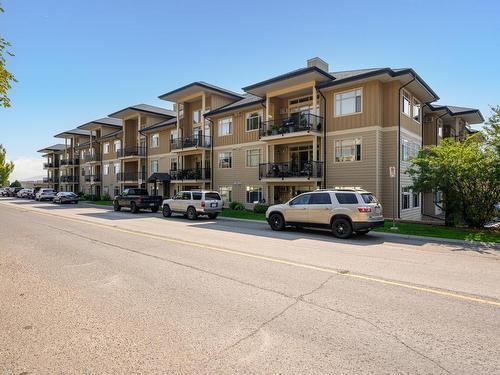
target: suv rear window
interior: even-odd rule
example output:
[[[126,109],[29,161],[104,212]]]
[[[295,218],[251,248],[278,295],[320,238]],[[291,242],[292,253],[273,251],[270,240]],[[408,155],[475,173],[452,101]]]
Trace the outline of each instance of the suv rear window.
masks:
[[[219,194],[214,192],[209,192],[211,193],[205,193],[205,199],[208,200],[221,200],[221,198]]]
[[[316,193],[312,194],[310,199],[309,204],[331,204],[331,200],[330,195],[329,193]]]
[[[200,192],[194,192],[192,193],[193,199],[194,200],[201,200],[202,198],[202,193]]]
[[[361,196],[364,202],[368,204],[371,203],[378,203],[378,201],[374,195],[370,193],[362,193]]]
[[[355,193],[335,193],[337,199],[340,204],[355,204],[359,203]]]

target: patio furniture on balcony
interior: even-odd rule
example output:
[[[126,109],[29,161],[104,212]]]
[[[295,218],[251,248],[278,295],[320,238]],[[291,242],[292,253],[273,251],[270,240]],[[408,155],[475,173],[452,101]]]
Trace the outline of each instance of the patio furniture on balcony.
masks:
[[[323,170],[323,162],[319,161],[311,161],[304,163],[301,165],[288,161],[289,162],[266,163],[259,164],[259,179],[274,178],[282,179],[283,180],[287,178],[321,178]]]
[[[323,117],[308,113],[303,113],[299,114],[296,114],[290,117],[283,118],[279,118],[264,122],[259,132],[260,137],[281,135],[282,136],[289,134],[300,132],[308,132],[313,131],[320,132],[323,126]]]

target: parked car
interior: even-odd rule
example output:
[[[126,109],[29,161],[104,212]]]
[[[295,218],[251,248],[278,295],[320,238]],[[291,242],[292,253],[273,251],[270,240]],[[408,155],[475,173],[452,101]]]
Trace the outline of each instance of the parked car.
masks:
[[[17,193],[17,197],[20,198],[28,198],[32,192],[34,190],[32,189],[22,189]]]
[[[276,231],[283,230],[286,226],[307,227],[323,227],[330,228],[334,236],[341,238],[348,238],[354,231],[358,234],[367,234],[371,229],[385,225],[382,213],[382,207],[374,195],[367,191],[355,188],[341,188],[343,189],[321,190],[301,194],[284,204],[270,206],[266,212],[266,218],[271,228]]]
[[[53,203],[57,203],[61,204],[66,203],[72,203],[76,204],[79,202],[79,198],[75,193],[71,192],[58,192],[53,199]]]
[[[0,196],[6,196],[7,192],[7,188],[0,188]]]
[[[10,187],[8,193],[8,195],[6,196],[13,197],[17,197],[17,193],[21,190],[23,189],[20,187]]]
[[[36,187],[32,189],[31,193],[28,198],[33,199],[37,198],[36,197],[37,192],[38,193],[40,189],[43,189],[40,187]]]
[[[164,217],[170,217],[174,213],[184,214],[188,219],[193,220],[197,219],[198,215],[205,215],[214,220],[222,210],[223,202],[218,192],[212,191],[181,191],[174,196],[173,198],[164,200],[162,206],[163,207],[162,212]]]
[[[48,200],[52,201],[54,197],[55,197],[57,193],[54,189],[50,188],[42,188],[36,193],[35,200],[38,201]]]
[[[128,188],[130,189],[125,189],[122,193],[114,197],[113,202],[113,206],[115,211],[120,211],[122,207],[129,207],[132,212],[135,213],[139,212],[140,209],[150,209],[154,213],[158,212],[160,206],[162,201],[162,196],[149,196],[147,189],[133,188]]]

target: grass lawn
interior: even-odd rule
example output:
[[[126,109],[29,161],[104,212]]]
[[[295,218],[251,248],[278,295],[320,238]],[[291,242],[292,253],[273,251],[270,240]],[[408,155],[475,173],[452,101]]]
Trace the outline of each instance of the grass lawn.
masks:
[[[108,206],[112,206],[113,204],[114,203],[110,200],[102,200],[98,201],[81,201],[84,203],[94,204],[99,205]]]
[[[236,218],[240,219],[265,221],[265,214],[263,213],[255,213],[252,211],[245,210],[243,211],[227,209],[223,209],[222,213],[219,215],[222,217]]]
[[[391,230],[392,221],[388,220],[383,227],[375,229],[375,231],[380,232],[395,233],[428,237],[433,237],[453,239],[500,243],[500,232],[496,231],[480,230],[476,230],[464,228],[455,228],[440,226],[436,226],[420,224],[401,223],[397,223],[398,230]]]

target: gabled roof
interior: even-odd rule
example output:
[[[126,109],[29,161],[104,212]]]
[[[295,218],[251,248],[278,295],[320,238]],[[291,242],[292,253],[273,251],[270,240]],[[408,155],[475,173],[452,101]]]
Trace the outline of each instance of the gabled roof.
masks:
[[[171,118],[177,116],[176,112],[174,111],[159,107],[145,104],[138,104],[136,105],[127,107],[109,115],[109,117],[118,118],[126,117],[128,115],[137,112],[150,114],[158,116],[162,116]]]
[[[177,124],[177,120],[176,118],[172,118],[149,126],[142,129],[141,132],[145,132],[155,130],[162,128],[165,128],[170,127]]]
[[[73,136],[90,136],[90,132],[87,130],[80,129],[76,128],[77,129],[72,129],[55,135],[54,137],[59,138],[69,138]]]
[[[120,129],[102,136],[98,139],[98,141],[107,139],[114,138],[118,136],[122,133],[123,133],[123,129]]]
[[[43,148],[37,151],[38,152],[59,151],[63,151],[66,149],[66,145],[64,144],[56,144],[51,146]]]
[[[327,82],[336,79],[330,74],[315,66],[307,67],[298,69],[248,86],[244,87],[243,90],[251,94],[259,96],[264,96],[267,91],[271,88],[279,85],[284,86],[288,86],[299,81],[314,81],[318,82],[327,81]]]
[[[242,98],[242,95],[226,89],[201,81],[197,81],[181,87],[166,93],[159,96],[160,99],[169,101],[174,102],[178,101],[180,98],[188,96],[196,92],[205,90],[217,93],[224,96],[236,99]]]
[[[246,93],[241,100],[237,101],[216,109],[205,114],[205,117],[211,116],[226,112],[233,111],[246,107],[253,106],[261,103],[265,100],[258,96]]]
[[[91,129],[93,125],[101,125],[109,127],[120,128],[122,127],[122,121],[121,119],[106,117],[100,119],[89,122],[78,126],[78,129],[90,130],[90,127]]]
[[[476,124],[484,122],[485,120],[482,114],[478,109],[465,107],[455,106],[436,104],[429,104],[429,107],[432,111],[437,112],[441,111],[441,112],[445,113],[451,117],[461,117],[467,122],[471,124]]]

